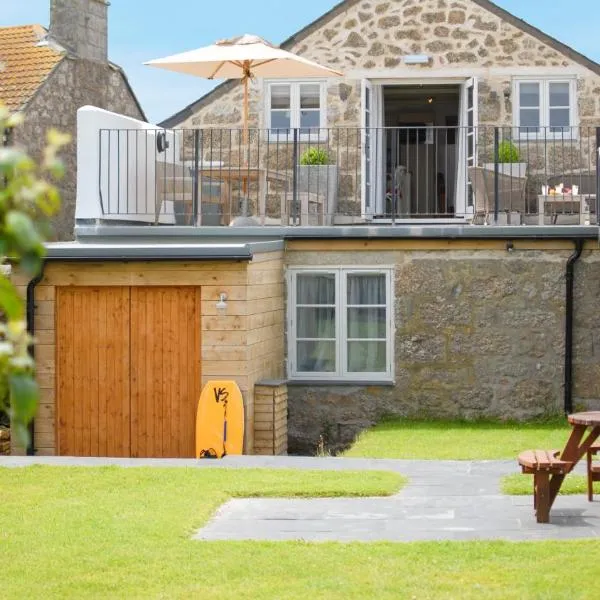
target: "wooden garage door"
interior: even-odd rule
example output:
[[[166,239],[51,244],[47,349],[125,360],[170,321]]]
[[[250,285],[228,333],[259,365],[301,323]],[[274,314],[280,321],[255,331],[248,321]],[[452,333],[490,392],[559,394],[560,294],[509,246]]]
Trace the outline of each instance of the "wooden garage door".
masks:
[[[200,386],[200,288],[190,287],[139,288],[135,287],[57,287],[56,305],[57,423],[57,448],[60,455],[94,456],[191,457],[194,452],[194,413]]]
[[[191,287],[135,288],[131,289],[131,454],[135,457],[193,457],[195,450],[195,414],[200,386],[199,360],[200,300],[199,289]]]

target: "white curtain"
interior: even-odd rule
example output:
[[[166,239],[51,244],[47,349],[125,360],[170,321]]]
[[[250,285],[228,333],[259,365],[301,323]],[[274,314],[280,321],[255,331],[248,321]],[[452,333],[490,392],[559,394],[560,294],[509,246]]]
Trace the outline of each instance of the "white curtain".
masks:
[[[336,359],[336,278],[335,273],[313,274],[298,274],[296,281],[296,329],[297,371],[302,372],[336,372]]]
[[[374,373],[386,371],[386,296],[386,277],[382,274],[348,274],[346,282],[347,298],[347,368],[349,372],[370,372]]]

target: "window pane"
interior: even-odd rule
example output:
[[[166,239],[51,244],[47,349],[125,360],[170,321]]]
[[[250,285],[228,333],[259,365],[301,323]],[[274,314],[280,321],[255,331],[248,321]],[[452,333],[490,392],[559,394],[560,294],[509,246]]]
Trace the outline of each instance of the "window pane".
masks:
[[[320,84],[305,84],[300,86],[300,109],[320,109]]]
[[[328,273],[316,274],[312,273],[310,274],[298,274],[296,281],[296,303],[300,305],[304,304],[331,305],[335,304],[335,273]]]
[[[313,110],[302,110],[300,113],[300,127],[303,129],[315,129],[314,133],[318,133],[318,129],[320,126],[320,112]],[[306,133],[304,130],[302,133]]]
[[[520,123],[521,127],[525,127],[537,129],[540,125],[540,111],[536,109],[522,109],[520,112]]]
[[[335,308],[323,308],[299,307],[297,310],[297,338],[335,338]]]
[[[336,370],[335,359],[336,352],[335,347],[336,345],[334,341],[299,341],[297,344],[297,370],[300,372],[333,372]]]
[[[353,338],[386,339],[386,308],[348,308],[347,320],[348,338]]]
[[[521,107],[538,107],[540,104],[540,87],[539,83],[521,83],[519,86],[519,101]]]
[[[347,303],[351,305],[386,305],[386,277],[382,274],[366,274],[349,274],[347,278]]]
[[[290,85],[272,85],[271,88],[271,109],[291,109],[290,96]]]
[[[550,124],[549,122],[551,128],[563,128],[569,127],[570,123],[570,110],[567,108],[563,109],[550,109]]]
[[[348,363],[347,367],[349,372],[359,372],[386,373],[386,342],[369,342],[359,341],[357,342],[348,342]]]
[[[549,88],[549,101],[550,107],[556,106],[557,107],[566,107],[570,106],[569,96],[570,84],[565,82],[566,83],[550,83]]]
[[[271,129],[281,129],[285,130],[290,128],[291,124],[291,115],[290,111],[284,111],[276,110],[271,112]]]

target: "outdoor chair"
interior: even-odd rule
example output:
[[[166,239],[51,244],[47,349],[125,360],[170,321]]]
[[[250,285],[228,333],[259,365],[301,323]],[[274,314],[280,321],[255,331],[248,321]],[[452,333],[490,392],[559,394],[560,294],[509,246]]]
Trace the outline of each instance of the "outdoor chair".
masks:
[[[474,196],[474,204],[475,220],[482,219],[484,223],[489,223],[495,212],[495,172],[481,167],[470,167],[468,170]],[[507,214],[507,222],[511,213],[518,213],[522,216],[525,212],[525,195],[526,177],[519,177],[498,173],[498,212]]]

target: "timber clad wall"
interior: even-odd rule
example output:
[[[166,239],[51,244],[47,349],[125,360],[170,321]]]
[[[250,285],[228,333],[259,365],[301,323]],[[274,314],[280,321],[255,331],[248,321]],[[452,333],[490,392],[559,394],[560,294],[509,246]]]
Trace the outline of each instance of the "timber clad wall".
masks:
[[[255,453],[263,455],[282,455],[287,454],[287,387],[284,379],[274,381],[262,381],[256,384],[254,393],[255,399]]]
[[[48,263],[42,280],[35,289],[36,309],[35,323],[37,379],[41,389],[41,402],[35,424],[35,451],[41,455],[59,454],[56,432],[56,385],[65,385],[56,364],[57,326],[56,305],[62,301],[64,291],[75,287],[120,289],[132,291],[131,316],[133,326],[139,330],[144,313],[144,289],[161,288],[185,295],[190,288],[197,289],[200,316],[195,332],[189,315],[179,315],[182,327],[163,328],[159,337],[173,349],[189,348],[190,344],[200,344],[200,362],[196,374],[198,381],[195,396],[196,402],[203,384],[212,379],[233,379],[238,383],[244,397],[246,421],[245,453],[252,453],[254,445],[254,384],[260,379],[281,377],[283,373],[283,252],[257,254],[251,263],[191,261],[180,262],[90,263]],[[143,337],[131,354],[143,363],[144,381],[133,381],[134,401],[158,386],[181,377],[189,366],[183,353],[179,354],[182,372],[163,372],[161,366],[154,361],[152,348],[143,348]],[[61,315],[58,325],[76,349],[77,336],[86,336],[90,332],[70,330]],[[158,451],[173,453],[176,449],[163,445],[159,448],[144,445],[136,449],[139,456]],[[220,292],[227,293],[228,305],[224,314],[219,314],[215,306]],[[171,323],[176,317],[172,305],[168,315],[153,315],[151,322]],[[159,424],[162,418],[156,407],[147,406],[145,418]],[[13,448],[13,453],[22,453],[22,449]],[[24,295],[26,286],[22,284],[21,289]],[[71,317],[75,323],[77,318],[74,313]]]

